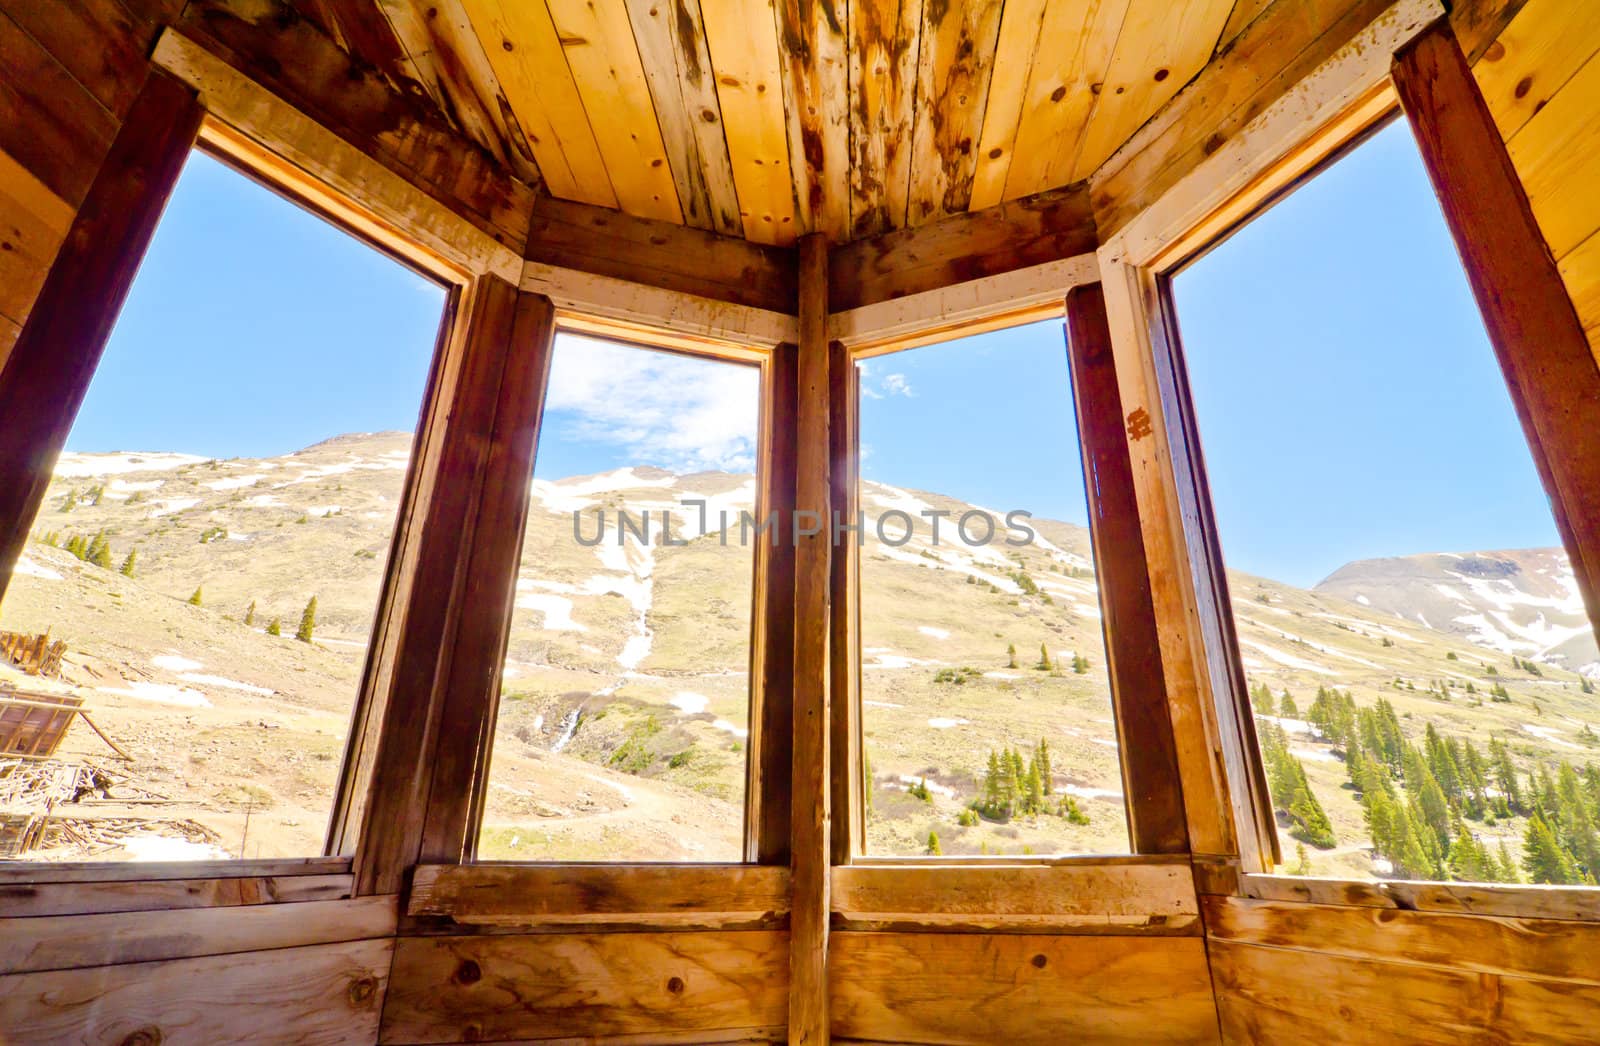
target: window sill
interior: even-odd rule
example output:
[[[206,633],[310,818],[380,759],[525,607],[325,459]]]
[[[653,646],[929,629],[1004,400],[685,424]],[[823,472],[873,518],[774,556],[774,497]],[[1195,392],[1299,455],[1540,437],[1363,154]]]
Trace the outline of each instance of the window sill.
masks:
[[[1407,881],[1399,880],[1371,882],[1253,873],[1239,876],[1239,895],[1251,899],[1455,914],[1600,922],[1600,887]]]
[[[337,900],[352,897],[353,879],[349,857],[282,860],[252,860],[170,863],[31,863],[0,866],[0,918],[11,918],[244,906],[302,901]]]

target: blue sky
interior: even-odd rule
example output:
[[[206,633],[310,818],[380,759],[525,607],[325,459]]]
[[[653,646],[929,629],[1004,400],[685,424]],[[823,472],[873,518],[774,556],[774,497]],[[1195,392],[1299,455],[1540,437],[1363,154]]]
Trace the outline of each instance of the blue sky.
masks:
[[[1432,551],[1555,545],[1550,513],[1457,259],[1406,128],[1397,122],[1177,276],[1174,288],[1226,559],[1232,567],[1307,586],[1351,559]],[[67,447],[72,451],[173,450],[219,457],[282,455],[344,431],[413,430],[445,294],[439,287],[198,154],[190,161],[134,287]],[[862,379],[862,474],[868,479],[956,496],[1003,512],[1015,508],[1081,523],[1085,508],[1061,323],[1049,322],[871,359]],[[536,474],[547,480],[634,464],[747,472],[754,461],[758,394],[755,369],[562,335],[558,343]]]

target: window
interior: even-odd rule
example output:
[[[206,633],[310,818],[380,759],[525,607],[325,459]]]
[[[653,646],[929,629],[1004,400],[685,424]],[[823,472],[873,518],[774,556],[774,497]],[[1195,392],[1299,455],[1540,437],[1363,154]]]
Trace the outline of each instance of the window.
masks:
[[[1129,837],[1066,353],[1060,323],[1049,321],[882,356],[860,363],[860,508],[865,518],[860,556],[861,708],[866,787],[866,852],[882,856],[1011,854],[1126,853]]]
[[[1288,872],[1326,876],[1580,883],[1600,874],[1600,745],[1592,674],[1600,655],[1491,348],[1408,130],[1395,123],[1182,271],[1172,282],[1231,595],[1236,629]]]
[[[203,154],[196,154],[181,177],[66,445],[0,613],[9,657],[0,657],[0,773],[0,855],[56,861],[315,856],[322,851],[444,300],[441,288]],[[46,671],[30,675],[31,655],[46,632]],[[58,717],[47,707],[60,704],[84,714]]]
[[[756,542],[777,537],[757,530],[756,457],[761,384],[759,367],[561,333],[557,336],[530,500],[477,853],[488,860],[740,861],[743,857],[751,675],[752,593]]]

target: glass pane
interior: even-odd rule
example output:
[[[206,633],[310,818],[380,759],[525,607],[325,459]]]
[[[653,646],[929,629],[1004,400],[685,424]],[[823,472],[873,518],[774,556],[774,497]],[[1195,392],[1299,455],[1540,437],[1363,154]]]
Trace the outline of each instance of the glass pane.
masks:
[[[704,359],[559,333],[535,468],[478,850],[485,860],[742,861],[748,739],[754,538],[740,533],[741,519],[754,519],[760,371],[751,365]]]
[[[1174,287],[1239,636],[1289,872],[1330,876],[1589,883],[1600,870],[1600,769],[1593,682],[1600,654],[1483,326],[1407,128],[1397,122],[1179,274]]]
[[[883,356],[860,364],[861,508],[867,517],[860,565],[863,733],[867,772],[867,852],[880,855],[1126,853],[1129,839],[1063,331],[1060,322],[1047,322]]]
[[[66,445],[0,613],[9,657],[1,661],[0,735],[0,855],[31,861],[311,857],[321,853],[444,300],[443,289],[206,156],[196,154],[180,179]],[[49,632],[45,672],[28,675],[39,635]],[[59,702],[86,713],[68,721],[37,705]]]

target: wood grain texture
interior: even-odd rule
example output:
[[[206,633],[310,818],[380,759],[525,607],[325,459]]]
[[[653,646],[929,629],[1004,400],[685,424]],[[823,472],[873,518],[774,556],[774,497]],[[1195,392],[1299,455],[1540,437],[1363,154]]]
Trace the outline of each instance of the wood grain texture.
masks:
[[[1600,458],[1591,435],[1600,428],[1600,370],[1550,252],[1559,249],[1546,220],[1542,236],[1523,186],[1536,193],[1537,179],[1521,181],[1449,25],[1440,23],[1396,54],[1393,78],[1483,317],[1575,573],[1591,624],[1600,629]],[[1553,102],[1515,140],[1525,140],[1537,122],[1556,110]],[[1587,116],[1598,134],[1600,123],[1590,112]]]
[[[705,1041],[695,1037],[707,1031],[781,1027],[785,1016],[787,939],[782,932],[717,932],[403,938],[398,942],[379,1043],[422,1043],[562,1038],[582,1040],[634,1035],[651,1042]]]
[[[842,932],[834,935],[830,975],[834,1036],[878,1042],[943,1044],[1092,1042],[1096,1043],[1217,1042],[1217,1020],[1203,942],[1198,939]]]
[[[0,1025],[14,1042],[147,1043],[290,1042],[312,1044],[370,1043],[375,1040],[394,941],[383,939],[84,969],[17,974],[0,978]]]
[[[1600,227],[1600,205],[1590,190],[1600,173],[1600,55],[1589,58],[1537,114],[1532,116],[1507,144],[1512,161],[1550,251],[1559,261]]]
[[[0,370],[0,436],[0,599],[4,594],[59,455],[146,248],[198,130],[202,110],[190,89],[166,75],[153,75],[146,82],[86,196],[36,300],[34,313]]]
[[[1156,621],[1123,410],[1102,286],[1092,284],[1074,288],[1066,297],[1068,356],[1088,503],[1091,538],[1116,720],[1131,843],[1138,853],[1183,853],[1190,847],[1183,812],[1183,795]]]
[[[158,30],[155,20],[133,11],[119,0],[59,0],[51,4],[21,2],[8,4],[6,12],[24,32],[55,58],[70,76],[114,117],[121,119],[136,96],[147,70],[146,56]]]
[[[854,0],[849,4],[850,194],[850,240],[873,235],[905,225],[909,198],[912,151],[910,147],[916,100],[916,69],[922,0]]]
[[[764,542],[756,549],[759,633],[753,648],[761,653],[760,686],[756,689],[752,720],[757,725],[747,787],[749,810],[747,857],[765,864],[789,865],[791,850],[790,824],[793,765],[791,739],[794,713],[795,599],[795,544],[779,541],[776,547]],[[773,517],[781,531],[791,528],[796,498],[798,347],[793,341],[777,344],[765,369],[762,461],[766,468],[761,471],[763,515]]]
[[[15,973],[134,963],[339,942],[393,937],[399,899],[391,896],[343,900],[85,915],[70,917],[0,918],[0,970]]]
[[[924,2],[917,63],[916,114],[911,140],[911,184],[906,222],[913,227],[951,214],[966,211],[972,192],[977,146],[981,137],[1003,6],[1000,0],[973,0],[959,4]]]
[[[979,210],[996,205],[1003,199],[1024,103],[1035,60],[1053,65],[1054,61],[1039,54],[1048,0],[1014,0],[1004,5],[997,40],[993,71],[974,159],[973,185],[966,209]],[[1061,47],[1066,41],[1053,37],[1048,46]]]
[[[742,236],[743,226],[704,29],[699,0],[625,0],[677,189],[684,222],[691,226],[731,236]]]
[[[1542,919],[1600,921],[1600,890],[1557,886],[1426,882],[1392,880],[1372,882],[1277,875],[1254,874],[1241,877],[1239,888],[1243,896],[1265,900],[1307,902],[1319,904]]]
[[[146,878],[117,882],[44,882],[0,884],[0,918],[267,904],[285,902],[330,900],[351,897],[353,877],[347,874],[181,879]],[[159,875],[159,871],[148,871],[145,875]]]
[[[1564,87],[1578,70],[1600,50],[1600,23],[1580,7],[1557,0],[1532,0],[1494,41],[1473,67],[1474,77],[1503,137],[1509,140]]]
[[[789,869],[772,866],[621,865],[555,866],[478,864],[474,865],[420,865],[415,871],[407,907],[408,915],[442,917],[464,925],[576,925],[624,921],[703,926],[724,922],[754,921],[781,915],[789,910]]]
[[[835,865],[846,865],[865,849],[865,770],[859,717],[860,667],[859,535],[841,528],[833,544],[830,571],[829,659],[829,734],[831,777],[831,859]],[[829,463],[831,512],[844,525],[855,526],[859,510],[859,369],[843,342],[829,342]]]
[[[778,0],[773,4],[777,20],[781,60],[785,76],[785,107],[788,123],[790,161],[796,179],[795,194],[801,231],[824,233],[832,243],[849,237],[850,199],[845,189],[849,181],[849,63],[847,57],[848,0]]]
[[[65,238],[76,209],[50,190],[8,154],[0,151],[0,317],[10,321],[16,330],[25,322],[57,252]]]
[[[955,215],[915,228],[901,229],[836,247],[830,252],[829,310],[838,312],[1093,252],[1099,243],[1085,190],[1075,188],[1047,192],[980,211]]]

